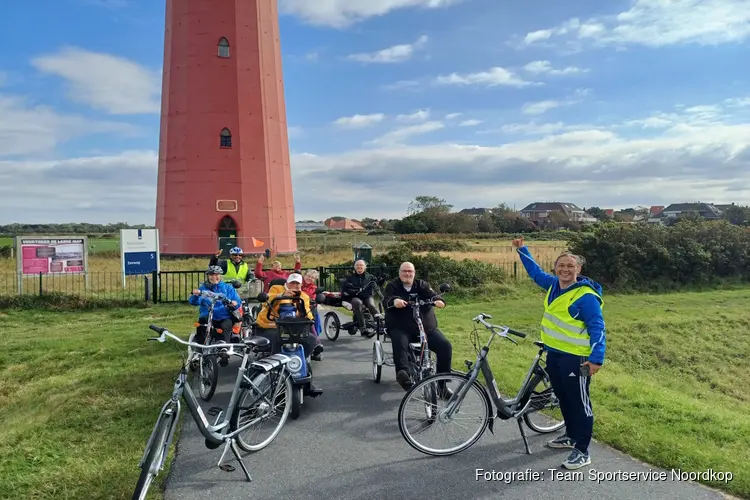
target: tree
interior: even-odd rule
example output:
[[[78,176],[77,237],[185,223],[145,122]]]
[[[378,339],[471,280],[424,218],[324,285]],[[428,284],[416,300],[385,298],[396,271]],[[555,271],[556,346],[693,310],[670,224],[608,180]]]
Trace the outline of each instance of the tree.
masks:
[[[448,204],[445,200],[434,196],[417,196],[414,201],[411,202],[407,208],[407,215],[414,215],[420,213],[426,212],[440,214],[446,214],[451,212],[453,205]]]
[[[735,205],[733,204],[724,210],[722,214],[722,218],[726,220],[735,225],[747,225],[750,220],[750,207]]]
[[[595,206],[583,210],[587,213],[593,217],[601,221],[609,220],[609,217],[604,209]]]

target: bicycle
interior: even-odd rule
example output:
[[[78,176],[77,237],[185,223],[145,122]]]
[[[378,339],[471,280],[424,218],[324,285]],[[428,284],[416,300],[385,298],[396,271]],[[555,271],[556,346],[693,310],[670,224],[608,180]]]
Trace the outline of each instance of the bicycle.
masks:
[[[199,352],[195,352],[189,351],[190,355],[190,367],[191,371],[198,371],[199,385],[199,394],[202,400],[207,401],[211,400],[215,392],[218,382],[218,373],[219,369],[217,357],[220,350],[213,346],[218,339],[213,333],[222,334],[222,329],[214,327],[213,322],[214,307],[217,302],[222,302],[226,307],[230,307],[230,300],[223,294],[212,292],[208,290],[204,290],[199,294],[203,298],[208,298],[211,302],[205,326],[206,331],[204,341],[205,348]],[[194,326],[201,328],[201,324],[197,321]],[[189,339],[192,341],[195,334]]]
[[[261,337],[252,337],[239,344],[219,344],[211,347],[222,348],[235,346],[244,351],[229,403],[225,409],[214,407],[208,411],[209,415],[218,415],[212,426],[199,404],[187,379],[189,358],[184,359],[171,396],[162,407],[139,464],[141,471],[133,496],[133,500],[144,500],[153,479],[163,470],[166,458],[182,408],[180,400],[184,399],[190,414],[205,439],[205,446],[210,450],[226,444],[217,466],[225,472],[231,472],[236,469],[228,464],[221,465],[228,450],[232,451],[249,483],[252,479],[239,453],[238,446],[245,451],[254,452],[264,449],[277,437],[289,415],[290,405],[286,403],[286,395],[291,394],[292,387],[287,365],[291,358],[282,354],[272,354],[249,363],[250,352],[262,353],[271,351],[270,341]],[[265,440],[255,443],[242,434],[252,426],[261,423],[276,415],[277,408],[283,404],[279,422]],[[161,335],[146,339],[163,343],[169,338],[195,349],[207,349],[204,344],[183,341],[165,328],[150,324],[150,329]]]
[[[336,312],[334,311],[328,311],[324,317],[324,330],[327,338],[331,341],[336,341],[342,328],[347,331],[352,337],[357,334],[359,330],[356,320],[349,321],[342,324]],[[373,277],[366,285],[359,290],[360,293],[374,285],[374,296],[378,298],[379,315],[383,313],[381,301],[382,301],[382,293],[378,285],[386,278],[380,277]],[[351,311],[353,310],[351,302],[346,300],[342,300],[340,292],[327,294],[330,298],[326,304],[336,307],[343,307]],[[365,321],[365,328],[372,328],[376,327],[377,320],[371,313],[367,307],[363,305],[363,313]]]
[[[419,342],[409,342],[407,352],[407,367],[412,383],[415,387],[423,380],[435,375],[436,361],[434,354],[429,349],[428,341],[422,320],[421,307],[433,304],[441,298],[419,299],[418,294],[410,294],[406,305],[412,308],[413,316],[418,327],[419,335]],[[373,348],[373,375],[375,382],[379,383],[382,366],[385,362],[385,354],[381,341],[375,340]],[[424,386],[423,393],[426,403],[424,409],[428,419],[434,418],[432,414],[437,402],[438,391],[433,387]],[[441,284],[439,289],[442,294],[451,290],[450,284]],[[410,394],[411,390],[403,397],[405,398]],[[396,306],[388,306],[393,309]]]
[[[471,321],[483,325],[490,333],[490,337],[481,350],[477,348],[478,340],[478,330],[474,328],[472,335],[477,357],[475,361],[464,361],[468,372],[454,371],[449,374],[440,374],[429,377],[414,385],[401,402],[398,413],[399,429],[405,440],[415,449],[428,455],[443,456],[453,455],[467,449],[477,442],[487,428],[493,433],[494,418],[503,420],[516,419],[522,436],[527,454],[531,453],[522,420],[534,431],[541,434],[553,433],[565,425],[564,419],[544,427],[531,421],[530,415],[539,411],[559,407],[559,402],[552,389],[549,377],[543,366],[542,357],[545,345],[540,341],[533,341],[539,349],[515,397],[511,399],[505,399],[500,393],[487,358],[493,339],[497,336],[518,344],[509,334],[525,339],[526,334],[507,327],[489,324],[484,319],[493,319],[490,315],[481,313]],[[478,429],[464,442],[451,448],[431,448],[417,441],[407,428],[406,415],[406,405],[414,395],[437,382],[442,383],[447,387],[450,382],[456,382],[457,388],[447,400],[445,409],[437,410],[436,403],[422,430],[437,423],[444,425],[458,420],[462,427],[466,427],[472,418],[464,413],[458,416],[467,395],[472,390],[478,397],[480,408],[475,417],[479,424]],[[486,382],[486,388],[477,381],[480,371]],[[496,409],[494,417],[492,414],[493,401]]]

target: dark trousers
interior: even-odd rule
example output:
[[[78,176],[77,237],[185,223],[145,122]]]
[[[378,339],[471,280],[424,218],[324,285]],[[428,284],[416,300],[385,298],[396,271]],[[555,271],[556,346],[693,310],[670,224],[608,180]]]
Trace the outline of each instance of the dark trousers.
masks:
[[[213,320],[213,327],[217,329],[223,329],[223,334],[213,331],[214,337],[219,339],[225,343],[230,343],[233,324],[234,324],[234,320],[230,318],[219,320]],[[194,342],[202,344],[204,343],[206,336],[208,317],[198,317],[198,322],[200,325],[197,329],[196,335]]]
[[[588,359],[586,357],[552,351],[548,351],[546,358],[546,369],[549,375],[552,387],[560,403],[560,408],[566,424],[567,436],[575,442],[575,448],[584,453],[588,453],[588,448],[592,437],[593,425],[594,420],[589,388],[591,378],[580,375],[580,365]]]
[[[378,314],[378,309],[372,296],[362,299],[358,297],[354,297],[349,300],[352,306],[353,314],[358,325],[361,329],[365,329],[365,319],[363,311],[363,307],[366,307],[372,315]]]
[[[434,352],[436,356],[436,373],[450,373],[452,360],[452,346],[439,329],[436,329],[426,332],[427,340],[430,351]],[[395,369],[397,373],[402,370],[407,370],[409,342],[419,342],[419,336],[418,332],[414,332],[408,333],[401,330],[392,330],[388,329],[388,334],[391,339]]]
[[[281,349],[281,340],[277,328],[258,328],[255,329],[255,335],[267,338],[271,343],[271,353],[280,353]],[[310,357],[317,343],[317,337],[311,333],[307,337],[300,339],[302,343],[304,352],[306,357]]]

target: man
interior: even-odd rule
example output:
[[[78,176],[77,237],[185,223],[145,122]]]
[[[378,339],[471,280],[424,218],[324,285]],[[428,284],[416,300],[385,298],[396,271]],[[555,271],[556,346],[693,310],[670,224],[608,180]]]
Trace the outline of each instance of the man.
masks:
[[[366,264],[364,260],[357,260],[354,265],[355,273],[347,278],[342,287],[342,300],[346,301],[351,303],[355,320],[363,336],[371,337],[376,333],[370,328],[366,328],[363,307],[365,305],[373,316],[379,312],[374,300],[374,285],[367,286],[371,281],[375,281],[375,277],[366,272]]]
[[[281,309],[298,306],[296,313],[298,317],[306,317],[312,321],[314,320],[310,305],[310,297],[302,289],[303,278],[299,273],[293,273],[288,277],[285,285],[273,285],[268,293],[268,299],[263,305],[257,317],[255,334],[267,338],[271,343],[273,353],[280,353],[281,343],[278,328],[274,320],[282,314]],[[315,359],[324,349],[322,345],[317,343],[317,337],[312,334],[302,340],[305,355]],[[310,384],[310,391],[308,395],[315,397],[323,392]],[[303,303],[296,301],[279,299],[274,301],[278,296],[285,297],[299,297]]]
[[[203,344],[210,326],[223,330],[223,343],[230,343],[232,330],[239,330],[238,326],[239,320],[233,313],[241,303],[241,299],[234,288],[229,284],[222,281],[223,270],[218,266],[209,266],[205,274],[207,279],[198,289],[194,289],[187,302],[194,306],[199,306],[199,316],[198,321],[199,325],[194,342]],[[213,325],[207,325],[209,310],[211,306],[211,298],[199,296],[205,290],[224,295],[231,301],[229,310],[222,301],[217,301],[214,305],[212,321]],[[225,367],[228,363],[229,356],[226,349],[222,348],[220,354],[220,364]]]
[[[210,259],[209,266],[218,266],[222,269],[225,279],[229,281],[237,279],[242,282],[248,282],[252,277],[249,271],[249,267],[247,263],[243,261],[244,253],[241,247],[233,247],[229,252],[230,260],[218,260],[223,250],[220,250]]]
[[[446,307],[442,297],[431,288],[428,282],[415,278],[415,268],[411,262],[403,262],[399,269],[399,277],[389,282],[384,289],[384,300],[386,309],[385,322],[392,345],[397,382],[407,391],[413,382],[407,369],[409,342],[419,342],[419,329],[413,317],[413,312],[408,303],[410,294],[415,294],[421,299],[429,299],[436,298],[435,306],[439,308]],[[423,306],[420,312],[429,347],[436,355],[437,360],[436,373],[450,373],[452,360],[452,346],[439,329],[437,320],[432,306]],[[439,388],[442,398],[449,398],[452,392],[444,385]]]
[[[256,264],[254,272],[255,277],[263,281],[264,283],[264,291],[268,293],[271,285],[271,281],[278,279],[282,279],[286,280],[290,274],[288,271],[283,271],[279,261],[273,261],[271,270],[267,271],[263,271],[263,265],[265,257],[261,255]],[[301,269],[301,260],[299,255],[295,255],[295,260],[294,273],[299,273]]]

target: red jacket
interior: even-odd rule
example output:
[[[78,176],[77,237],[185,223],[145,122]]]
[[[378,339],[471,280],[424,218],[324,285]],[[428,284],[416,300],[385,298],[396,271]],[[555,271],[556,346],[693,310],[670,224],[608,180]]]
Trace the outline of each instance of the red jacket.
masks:
[[[302,291],[306,293],[310,298],[313,302],[315,299],[315,291],[317,287],[317,286],[314,282],[312,283],[307,283],[303,282],[302,289]]]
[[[254,274],[256,278],[262,280],[264,283],[264,291],[267,293],[270,287],[269,285],[272,280],[281,278],[286,280],[291,273],[287,271],[276,272],[272,270],[263,271],[261,262],[257,262],[255,267]],[[301,269],[301,262],[295,263],[294,271],[298,273]]]

